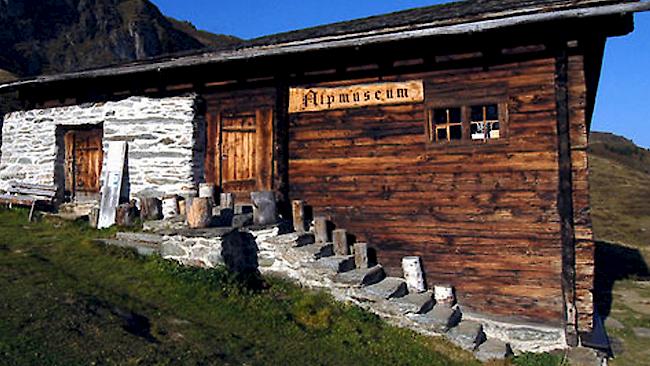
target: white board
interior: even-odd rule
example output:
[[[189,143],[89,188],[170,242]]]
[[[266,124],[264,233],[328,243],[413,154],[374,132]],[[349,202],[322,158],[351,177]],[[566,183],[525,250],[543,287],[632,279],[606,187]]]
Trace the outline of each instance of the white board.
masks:
[[[117,142],[109,142],[108,147],[105,178],[102,187],[100,209],[100,214],[98,222],[98,229],[107,228],[115,224],[116,213],[121,193],[124,167],[127,146],[126,142],[121,141]]]

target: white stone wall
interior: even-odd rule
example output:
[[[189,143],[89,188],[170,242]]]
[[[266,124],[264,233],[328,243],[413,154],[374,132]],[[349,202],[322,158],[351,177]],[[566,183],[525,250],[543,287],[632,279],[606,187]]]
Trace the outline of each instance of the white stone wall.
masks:
[[[203,120],[196,112],[197,95],[158,99],[134,96],[120,101],[14,112],[5,116],[2,134],[2,154],[0,158],[0,189],[6,189],[8,182],[14,180],[28,183],[45,184],[65,183],[56,172],[62,172],[63,156],[62,137],[57,138],[57,128],[68,126],[103,124],[105,157],[108,141],[128,141],[128,172],[131,197],[140,194],[160,195],[168,193],[180,193],[183,187],[196,183],[203,174],[202,160],[203,146]]]

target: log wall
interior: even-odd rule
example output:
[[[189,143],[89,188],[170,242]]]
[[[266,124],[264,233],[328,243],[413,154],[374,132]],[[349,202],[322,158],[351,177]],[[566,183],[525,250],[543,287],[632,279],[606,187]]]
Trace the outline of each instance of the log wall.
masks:
[[[289,117],[289,173],[290,199],[302,199],[314,207],[315,213],[327,215],[337,224],[376,248],[380,262],[398,276],[401,258],[407,255],[422,255],[429,286],[440,282],[453,284],[463,305],[478,311],[559,325],[563,322],[563,302],[561,284],[561,246],[558,207],[558,163],[554,57],[524,61],[397,76],[380,80],[425,80],[425,103],[295,114]],[[426,107],[471,105],[475,102],[507,103],[508,119],[504,138],[486,143],[468,141],[450,144],[428,143],[426,136]],[[572,77],[572,115],[577,121],[571,134],[584,134],[584,115],[580,106],[583,80]],[[578,214],[584,206],[584,157],[578,148],[573,156],[579,179],[574,180]],[[589,242],[585,240],[579,263],[589,263]],[[588,275],[579,278],[582,296],[588,284]],[[374,81],[365,79],[330,84],[352,83]],[[588,236],[584,224],[579,232]]]

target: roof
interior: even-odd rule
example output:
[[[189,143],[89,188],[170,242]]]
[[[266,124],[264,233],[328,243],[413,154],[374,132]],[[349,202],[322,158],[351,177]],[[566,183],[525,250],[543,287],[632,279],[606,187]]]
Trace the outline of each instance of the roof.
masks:
[[[524,24],[556,20],[628,13],[650,10],[650,2],[635,0],[468,0],[425,7],[283,33],[253,39],[236,45],[228,49],[181,56],[174,56],[163,59],[153,59],[98,69],[24,79],[0,85],[0,92],[18,89],[25,86],[77,79],[106,77],[147,72],[158,72],[167,69],[219,63],[332,48],[356,46],[408,39],[480,32]]]

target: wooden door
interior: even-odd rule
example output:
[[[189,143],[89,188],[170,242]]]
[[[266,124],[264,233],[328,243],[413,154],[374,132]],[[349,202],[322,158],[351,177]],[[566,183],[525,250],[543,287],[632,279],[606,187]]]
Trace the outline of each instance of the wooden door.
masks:
[[[66,190],[74,197],[80,194],[84,195],[98,193],[100,189],[99,180],[101,172],[103,159],[103,149],[102,144],[103,130],[100,126],[99,128],[83,129],[68,131],[65,135],[65,151],[66,167],[65,171],[66,179]]]
[[[221,187],[221,191],[235,193],[238,200],[248,201],[250,197],[249,193],[255,191],[270,190],[272,186],[273,142],[273,111],[269,108],[262,108],[244,112],[233,113],[220,111],[208,113],[206,117],[207,137],[207,144],[205,166],[205,177],[207,182],[214,183]]]
[[[231,192],[254,191],[256,183],[255,175],[256,148],[255,144],[256,140],[256,116],[253,112],[252,114],[222,114],[221,119],[221,185],[224,191]]]

